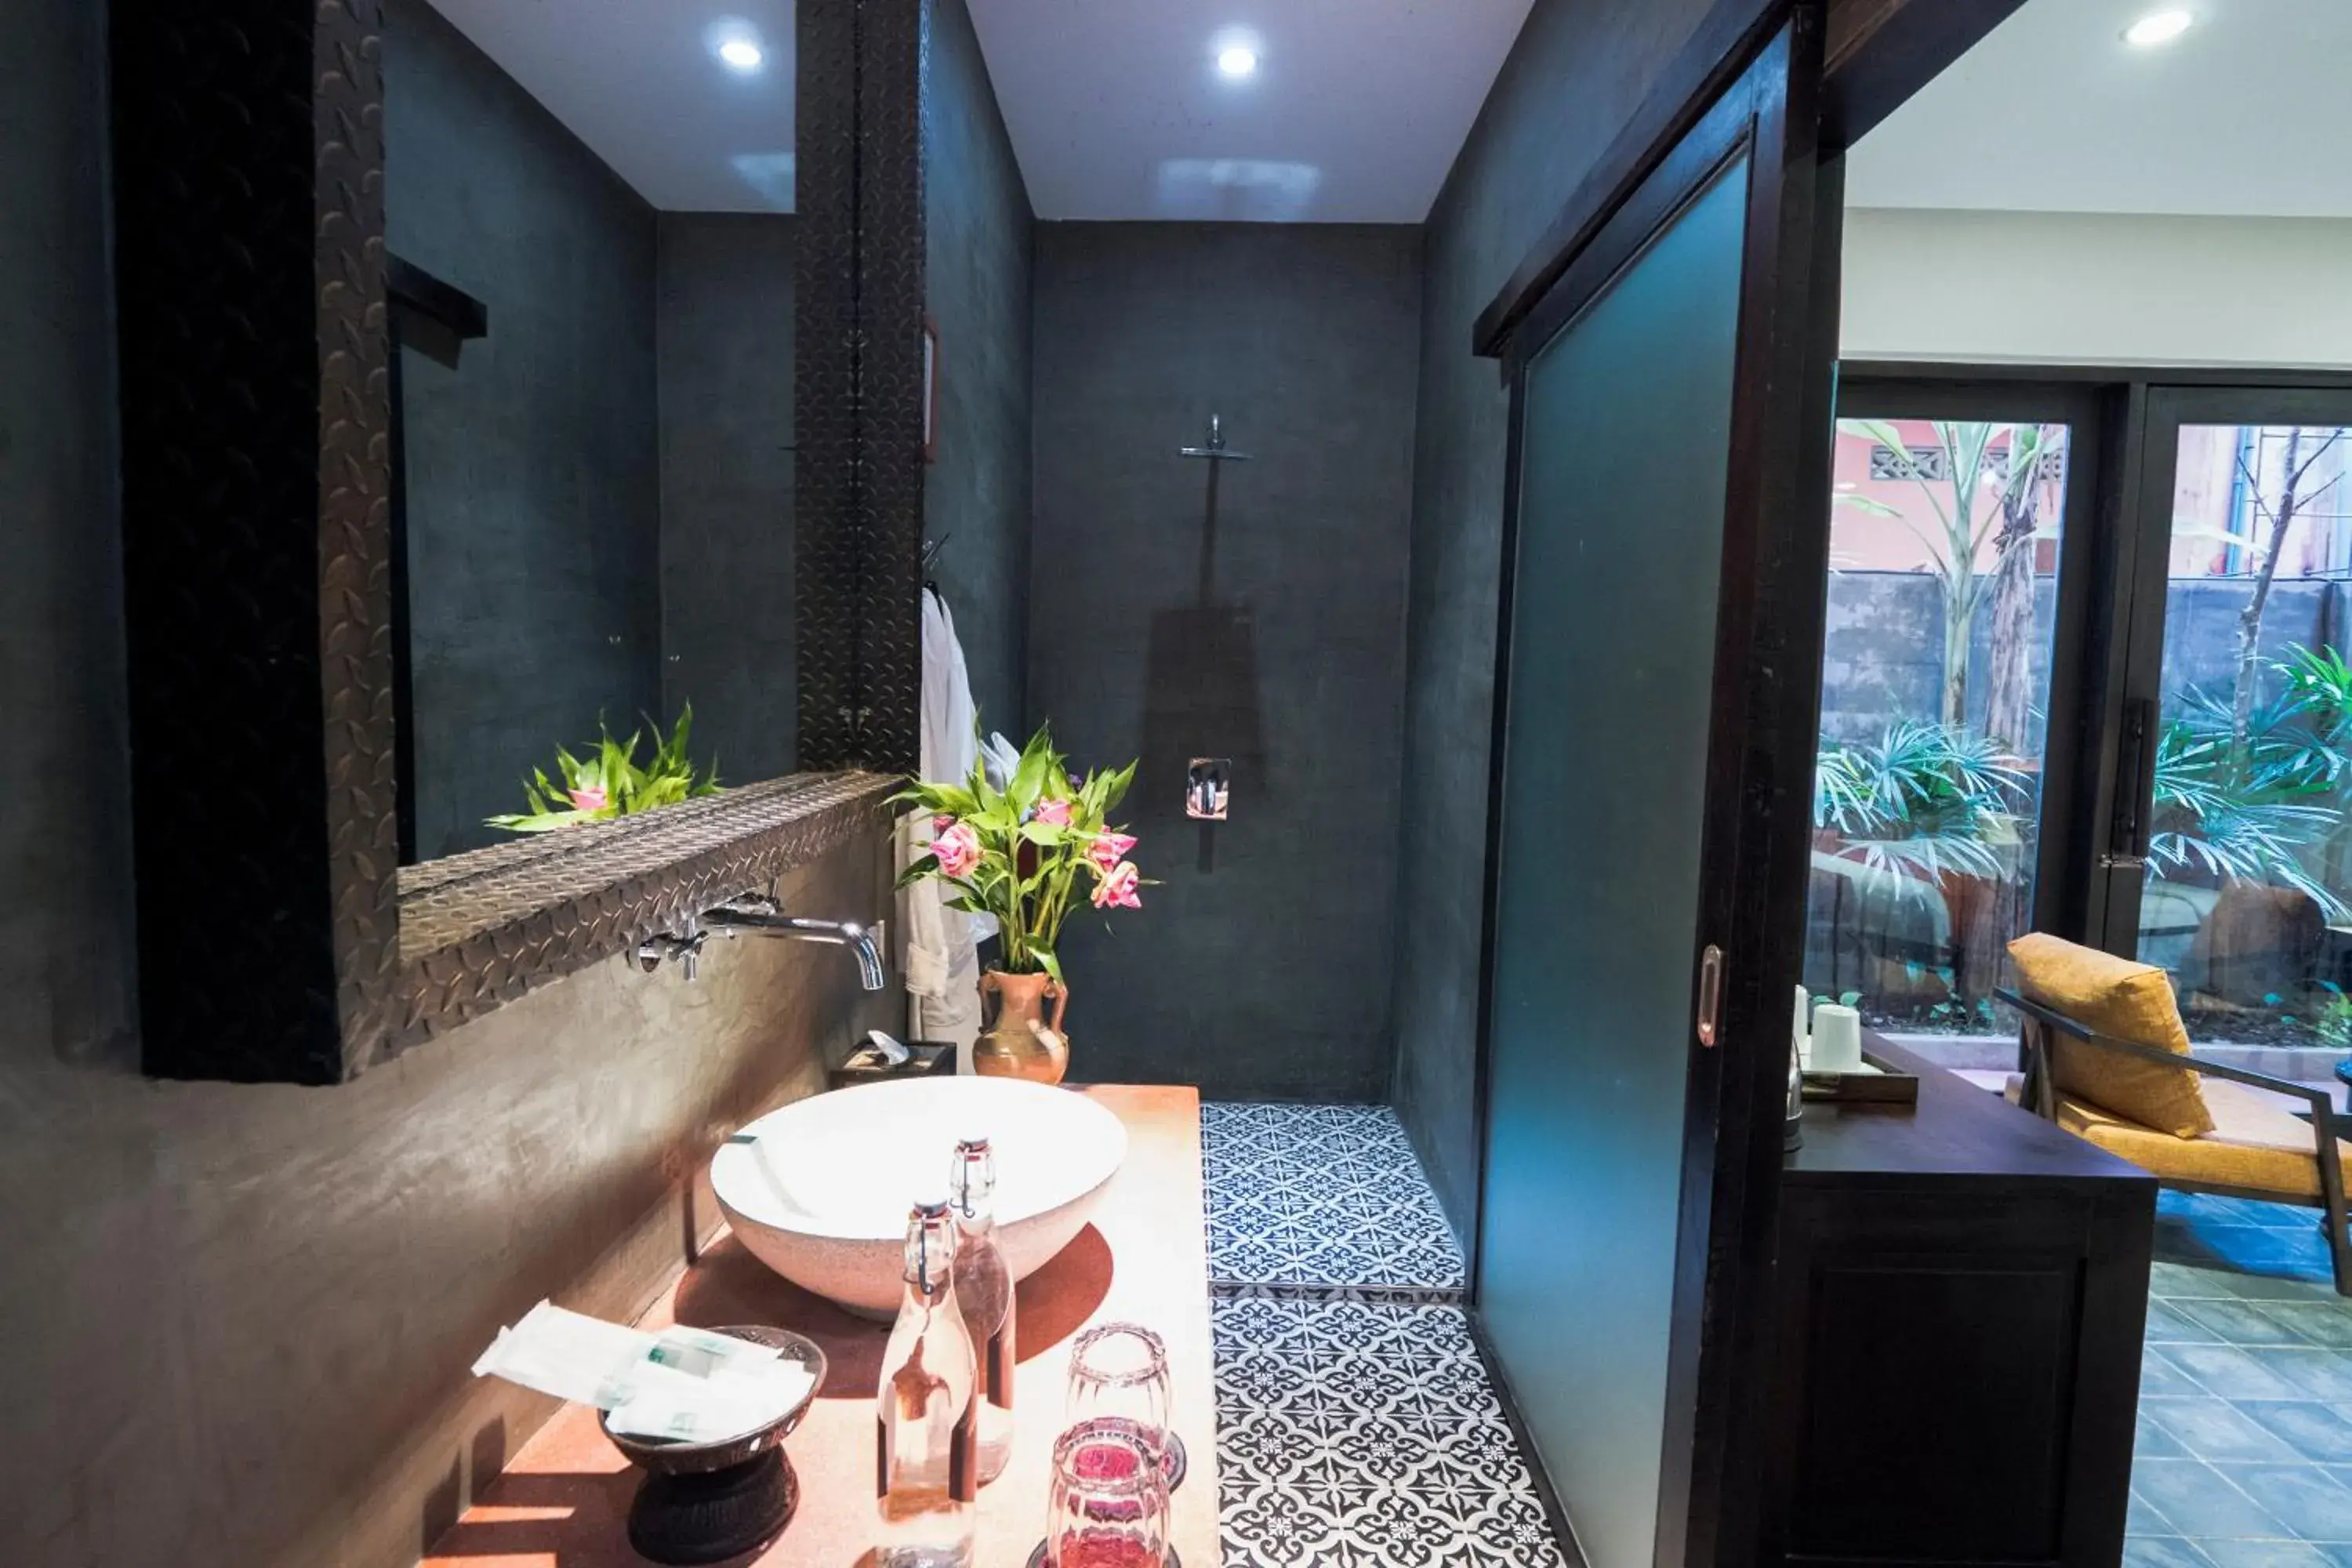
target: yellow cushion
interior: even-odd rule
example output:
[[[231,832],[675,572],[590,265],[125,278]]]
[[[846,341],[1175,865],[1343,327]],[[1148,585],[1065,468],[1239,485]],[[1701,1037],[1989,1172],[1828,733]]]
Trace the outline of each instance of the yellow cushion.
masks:
[[[2290,1199],[2317,1200],[2322,1194],[2312,1127],[2262,1090],[2223,1080],[2206,1082],[2207,1103],[2220,1126],[2209,1135],[2186,1140],[2118,1118],[2093,1105],[2065,1097],[2057,1101],[2058,1122],[2067,1130],[2166,1180],[2273,1193]]]
[[[2101,1035],[2186,1055],[2190,1047],[2168,978],[2161,968],[2124,959],[2042,933],[2030,933],[2009,943],[2023,994]],[[2188,1140],[2213,1131],[2215,1125],[2195,1075],[2187,1068],[2170,1068],[2049,1031],[2053,1085],[2059,1094],[2089,1102],[2126,1121]]]

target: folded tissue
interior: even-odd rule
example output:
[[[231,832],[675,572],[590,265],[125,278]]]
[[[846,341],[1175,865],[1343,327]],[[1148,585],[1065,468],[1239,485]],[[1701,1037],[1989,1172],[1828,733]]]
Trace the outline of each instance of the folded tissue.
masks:
[[[672,1327],[654,1334],[572,1312],[542,1300],[517,1324],[505,1328],[473,1366],[474,1374],[499,1377],[545,1394],[604,1409],[610,1431],[625,1436],[699,1444],[727,1441],[774,1423],[802,1404],[813,1393],[814,1374],[799,1362],[783,1360],[773,1348],[693,1328]]]

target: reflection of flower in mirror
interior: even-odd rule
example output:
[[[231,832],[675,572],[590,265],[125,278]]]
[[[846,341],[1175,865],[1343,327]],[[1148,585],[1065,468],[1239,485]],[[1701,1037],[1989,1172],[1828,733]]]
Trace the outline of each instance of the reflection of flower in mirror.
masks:
[[[648,719],[654,743],[653,756],[642,766],[635,761],[644,731],[632,731],[625,741],[615,740],[599,717],[599,743],[583,758],[559,745],[556,750],[557,778],[538,768],[524,782],[528,811],[487,818],[488,825],[517,833],[536,833],[638,813],[719,792],[716,770],[699,771],[688,755],[693,710],[688,703],[667,736],[658,723]]]

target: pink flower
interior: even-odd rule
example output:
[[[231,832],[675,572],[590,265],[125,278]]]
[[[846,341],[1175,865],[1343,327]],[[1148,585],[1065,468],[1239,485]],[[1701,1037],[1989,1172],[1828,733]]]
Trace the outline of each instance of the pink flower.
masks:
[[[982,848],[978,836],[971,826],[958,821],[935,836],[932,847],[942,872],[949,877],[960,879],[969,874],[982,859]]]
[[[1138,841],[1134,837],[1112,831],[1105,831],[1097,837],[1087,851],[1087,857],[1099,869],[1108,874],[1115,868],[1137,845]]]
[[[1097,909],[1138,909],[1141,907],[1139,894],[1139,872],[1132,862],[1121,861],[1106,872],[1098,881],[1092,894],[1092,902]]]
[[[932,820],[932,826],[935,834],[941,832],[953,826],[957,819],[950,814],[938,814]]]
[[[602,786],[593,784],[570,791],[570,800],[576,810],[591,813],[604,810],[608,804],[607,791]]]
[[[1034,818],[1037,822],[1055,826],[1068,827],[1072,819],[1072,803],[1066,799],[1048,799],[1040,802],[1034,810]]]

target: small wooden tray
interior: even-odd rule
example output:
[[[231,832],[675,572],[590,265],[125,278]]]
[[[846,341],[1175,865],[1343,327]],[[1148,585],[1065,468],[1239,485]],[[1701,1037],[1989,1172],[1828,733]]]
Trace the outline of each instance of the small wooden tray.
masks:
[[[1862,1056],[1866,1066],[1876,1070],[1855,1073],[1818,1073],[1808,1069],[1802,1073],[1802,1099],[1809,1102],[1816,1101],[1916,1107],[1920,1084],[1916,1076],[1900,1070],[1865,1049]]]
[[[828,1074],[828,1087],[835,1089],[908,1078],[952,1075],[956,1069],[956,1046],[950,1042],[908,1041],[913,1055],[908,1062],[893,1067],[873,1059],[879,1054],[863,1042],[843,1066]]]

